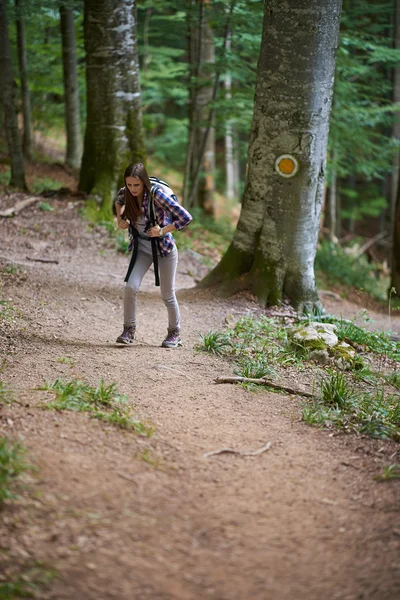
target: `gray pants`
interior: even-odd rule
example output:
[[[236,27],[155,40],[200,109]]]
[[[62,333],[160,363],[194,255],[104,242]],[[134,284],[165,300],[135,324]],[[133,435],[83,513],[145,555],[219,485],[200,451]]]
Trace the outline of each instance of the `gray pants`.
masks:
[[[158,257],[161,296],[164,302],[168,312],[168,327],[171,329],[180,329],[180,312],[175,293],[175,278],[178,262],[178,251],[174,250],[167,256]],[[136,327],[136,299],[143,277],[149,269],[153,261],[152,256],[139,250],[134,267],[125,288],[124,295],[124,325],[132,326]]]

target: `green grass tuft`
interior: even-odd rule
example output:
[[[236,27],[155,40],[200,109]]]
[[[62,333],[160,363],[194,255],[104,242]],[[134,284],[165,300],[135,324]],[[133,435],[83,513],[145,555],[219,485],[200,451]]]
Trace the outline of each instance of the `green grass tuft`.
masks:
[[[0,506],[5,500],[15,498],[14,485],[16,480],[24,471],[31,470],[35,467],[26,461],[26,449],[20,441],[12,442],[3,437],[0,437]]]
[[[118,393],[116,383],[106,385],[103,379],[97,387],[93,387],[80,380],[66,380],[59,378],[53,382],[47,382],[38,389],[53,391],[56,399],[45,404],[43,408],[57,410],[67,410],[87,413],[92,417],[109,423],[124,429],[131,430],[140,435],[151,436],[154,431],[153,427],[145,424],[135,418],[127,404],[128,400],[127,396]]]

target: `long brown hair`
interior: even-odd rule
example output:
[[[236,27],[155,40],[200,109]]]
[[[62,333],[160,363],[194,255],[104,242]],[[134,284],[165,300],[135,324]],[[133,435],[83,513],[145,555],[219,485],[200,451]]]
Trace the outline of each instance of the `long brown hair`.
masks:
[[[141,210],[142,208],[141,201],[137,196],[133,196],[126,185],[126,177],[134,177],[140,179],[144,185],[144,189],[149,195],[151,192],[151,185],[148,173],[147,173],[146,169],[142,163],[137,163],[135,164],[130,164],[126,169],[124,173],[125,191],[125,206],[124,217],[127,217],[132,225],[136,222],[137,218],[141,215]]]

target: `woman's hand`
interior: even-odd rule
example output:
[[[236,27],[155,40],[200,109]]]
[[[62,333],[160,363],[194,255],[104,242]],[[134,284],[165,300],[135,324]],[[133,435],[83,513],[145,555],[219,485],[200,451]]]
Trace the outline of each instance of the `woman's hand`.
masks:
[[[119,217],[118,219],[117,217],[117,222],[118,228],[124,229],[128,229],[129,225],[125,220]]]
[[[161,237],[162,233],[162,229],[159,225],[155,225],[155,226],[151,228],[146,232],[149,237]]]

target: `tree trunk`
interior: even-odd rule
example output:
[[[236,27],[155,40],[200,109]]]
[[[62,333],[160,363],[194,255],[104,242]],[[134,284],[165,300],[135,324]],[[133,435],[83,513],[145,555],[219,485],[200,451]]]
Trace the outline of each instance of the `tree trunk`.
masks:
[[[139,70],[136,34],[136,0],[86,0],[84,25],[87,66],[86,74],[87,82],[87,122],[79,188],[101,199],[101,215],[107,217],[111,216],[111,200],[115,194],[124,169],[129,163],[144,162],[146,155],[145,151],[140,102]]]
[[[0,0],[0,71],[2,91],[2,97],[7,143],[11,166],[11,176],[10,185],[24,189],[27,189],[25,178],[24,165],[21,140],[18,125],[17,108],[14,87],[14,83],[10,45],[8,30],[6,10],[6,4],[4,0]]]
[[[399,151],[396,151],[393,160],[391,183],[390,204],[390,221],[392,228],[392,236],[394,233],[394,229],[396,202],[398,197],[399,179],[399,167],[400,155]],[[400,0],[395,0],[394,19],[394,46],[396,49],[400,49]],[[400,67],[398,66],[393,69],[393,103],[396,104],[400,103]],[[397,111],[393,122],[392,133],[393,138],[398,141],[400,140],[400,116]]]
[[[328,212],[328,218],[329,238],[331,242],[338,242],[337,233],[337,178],[336,171],[333,171],[331,185],[329,189]]]
[[[397,197],[397,204],[394,217],[393,239],[392,252],[391,280],[391,288],[394,288],[396,297],[400,299],[400,190]]]
[[[15,0],[16,11],[17,15],[16,23],[17,35],[18,56],[21,82],[21,93],[23,113],[23,151],[24,155],[27,160],[32,160],[33,152],[33,130],[32,119],[31,98],[28,84],[26,43],[25,42],[25,31],[23,15],[23,0]]]
[[[75,30],[73,8],[67,4],[61,4],[59,9],[60,13],[60,19],[62,43],[63,67],[64,92],[65,98],[65,115],[67,140],[66,159],[65,158],[66,165],[74,169],[79,169],[81,157],[81,142],[80,119],[79,92],[78,84],[76,51]]]
[[[215,60],[213,32],[207,21],[207,10],[206,5],[210,0],[196,0],[192,10],[199,10],[190,14],[189,38],[191,73],[191,86],[189,120],[189,135],[188,150],[186,160],[184,190],[183,196],[185,203],[189,207],[195,205],[202,207],[207,214],[214,214],[214,196],[215,186],[214,182],[215,162],[215,133],[213,123],[213,110],[210,106],[214,99],[214,80],[209,67]]]
[[[286,296],[295,308],[309,310],[320,305],[315,284],[314,267],[324,180],[328,131],[340,18],[341,0],[289,0],[285,3],[275,0],[266,0],[265,7],[262,43],[258,65],[253,121],[248,154],[248,172],[241,214],[233,241],[219,264],[203,281],[203,285],[222,284],[223,290],[232,292],[247,287],[253,291],[262,305],[276,304]]]
[[[238,198],[239,192],[239,184],[238,161],[236,156],[236,152],[234,138],[234,128],[230,119],[228,117],[225,127],[225,154],[226,176],[226,196],[229,201],[232,201]],[[231,87],[232,89],[232,77],[230,72],[228,71],[225,77],[224,83],[225,91],[225,97],[228,102],[231,102],[232,98]],[[228,32],[227,43],[227,50],[231,51],[231,34]]]

